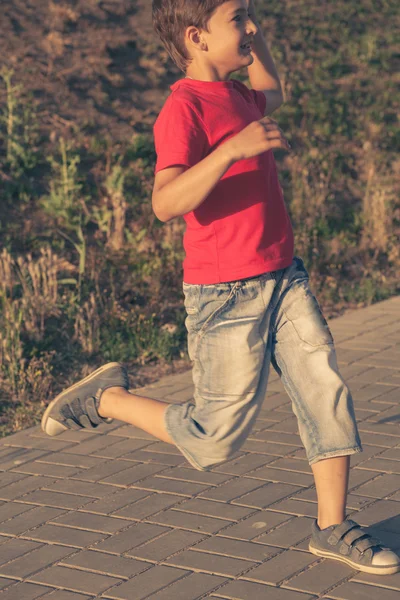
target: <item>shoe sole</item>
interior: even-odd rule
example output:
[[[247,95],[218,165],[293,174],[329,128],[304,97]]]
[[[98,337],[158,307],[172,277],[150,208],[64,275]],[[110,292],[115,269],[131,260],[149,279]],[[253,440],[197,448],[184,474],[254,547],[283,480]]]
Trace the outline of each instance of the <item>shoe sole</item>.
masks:
[[[101,373],[103,373],[108,370],[117,366],[120,367],[120,364],[116,362],[111,362],[104,365],[93,372],[83,379],[74,384],[68,388],[58,395],[55,399],[51,401],[44,413],[41,420],[41,427],[44,432],[47,433],[46,428],[50,413],[57,403],[73,390],[94,378]],[[57,422],[59,426],[63,428],[63,432],[69,429],[69,428]],[[58,432],[61,433],[62,431]]]
[[[313,554],[320,557],[329,558],[343,562],[360,571],[378,575],[394,574],[400,571],[400,564],[392,566],[384,567],[369,567],[365,565],[361,565],[352,561],[344,556],[339,556],[335,553],[330,552],[317,549],[309,545],[309,551]]]

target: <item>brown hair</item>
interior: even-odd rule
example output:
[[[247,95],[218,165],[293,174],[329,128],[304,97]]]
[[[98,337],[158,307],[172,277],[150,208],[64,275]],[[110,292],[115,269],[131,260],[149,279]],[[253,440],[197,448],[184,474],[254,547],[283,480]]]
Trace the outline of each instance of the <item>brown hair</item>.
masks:
[[[187,27],[194,26],[208,32],[208,22],[217,7],[229,0],[153,0],[152,9],[152,17],[154,30],[158,35],[172,60],[177,65],[179,69],[185,72],[192,59],[191,58],[184,42],[184,35]]]

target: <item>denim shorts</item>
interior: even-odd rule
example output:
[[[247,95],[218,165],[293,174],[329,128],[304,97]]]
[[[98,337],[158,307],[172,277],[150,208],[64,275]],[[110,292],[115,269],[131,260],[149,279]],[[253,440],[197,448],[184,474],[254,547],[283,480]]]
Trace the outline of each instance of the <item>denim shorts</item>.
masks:
[[[168,405],[165,414],[165,427],[176,445],[194,468],[204,471],[230,458],[246,440],[263,403],[268,406],[266,394],[270,362],[275,367],[291,400],[293,411],[297,418],[299,432],[310,465],[322,459],[363,452],[356,422],[352,397],[339,371],[331,332],[316,299],[310,290],[308,274],[301,259],[296,256],[289,267],[250,278],[219,284],[183,284],[184,300],[187,316],[185,322],[188,334],[188,353],[193,365],[194,398],[184,403]]]

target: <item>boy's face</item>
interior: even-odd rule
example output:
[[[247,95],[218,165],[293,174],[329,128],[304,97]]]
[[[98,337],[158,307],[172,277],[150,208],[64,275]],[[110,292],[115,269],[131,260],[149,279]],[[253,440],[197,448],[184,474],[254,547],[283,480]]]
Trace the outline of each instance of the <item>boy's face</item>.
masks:
[[[248,15],[249,0],[229,0],[217,8],[210,19],[208,27],[211,32],[200,31],[193,27],[189,27],[186,32],[186,43],[193,60],[187,72],[190,76],[197,75],[201,78],[209,78],[213,80],[224,80],[228,78],[229,74],[245,66],[249,66],[254,60],[250,50],[241,48],[244,43],[251,42],[258,28]]]

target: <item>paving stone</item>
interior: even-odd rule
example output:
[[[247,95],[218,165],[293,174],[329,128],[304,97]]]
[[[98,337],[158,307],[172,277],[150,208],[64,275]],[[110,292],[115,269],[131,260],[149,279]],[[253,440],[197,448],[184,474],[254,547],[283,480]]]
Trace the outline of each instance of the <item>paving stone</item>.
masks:
[[[160,473],[165,469],[165,465],[139,464],[132,466],[132,462],[129,468],[102,479],[103,482],[126,487],[138,482],[156,473]]]
[[[128,552],[137,546],[159,536],[164,533],[170,530],[166,528],[156,525],[139,523],[132,526],[127,529],[112,536],[96,545],[96,550],[119,554]]]
[[[0,473],[0,493],[2,492],[4,488],[12,483],[16,483],[15,482],[25,478],[25,476],[24,475],[11,472],[4,472]],[[1,500],[2,496],[0,496]],[[1,457],[0,460],[1,462]]]
[[[55,517],[62,514],[64,512],[53,508],[43,507],[37,507],[33,508],[30,506],[30,510],[23,513],[6,522],[0,524],[0,532],[15,535],[20,535],[32,528],[43,524]]]
[[[225,529],[222,535],[229,538],[233,538],[250,541],[258,537],[282,523],[291,519],[290,515],[285,515],[269,511],[258,511],[256,514],[244,520]]]
[[[74,591],[93,594],[99,594],[107,590],[113,586],[121,582],[121,579],[80,570],[57,566],[52,566],[30,577],[30,581],[42,584],[68,589]]]
[[[106,535],[67,527],[57,526],[49,524],[45,524],[32,531],[25,535],[28,539],[35,540],[52,544],[53,543],[79,548],[83,548],[88,547],[104,539]]]
[[[118,458],[123,457],[128,454],[135,450],[144,448],[152,444],[150,440],[131,439],[133,438],[123,439],[118,441],[118,438],[115,438],[109,434],[108,438],[111,438],[112,443],[111,445],[103,446],[91,453],[95,456],[105,458]]]
[[[379,587],[389,588],[400,592],[400,581],[399,572],[395,574],[389,575],[385,575],[383,579],[380,575],[375,575],[358,571],[349,581],[354,582],[368,584]],[[377,596],[379,592],[377,589]]]
[[[270,467],[292,471],[300,472],[301,473],[312,474],[312,470],[308,462],[309,461],[296,459],[286,458],[281,458],[279,459],[275,459],[274,462],[269,465]]]
[[[8,587],[14,583],[14,580],[12,579],[8,579],[4,577],[0,577],[0,590],[1,590]]]
[[[283,444],[277,442],[273,442],[258,440],[250,439],[248,438],[243,445],[241,449],[246,452],[249,452],[259,454],[265,454],[273,456],[285,456],[292,453],[292,452],[299,447],[295,445]]]
[[[211,533],[215,533],[226,527],[232,521],[228,521],[200,515],[182,512],[175,509],[168,509],[168,510],[148,518],[149,521],[168,526],[191,530],[196,532]]]
[[[69,441],[52,438],[46,435],[38,436],[40,435],[26,435],[26,432],[20,432],[22,433],[21,437],[20,437],[15,440],[14,437],[10,438],[10,443],[14,446],[23,446],[30,449],[40,450],[44,450],[52,452],[59,452],[63,450],[67,447],[71,445]]]
[[[113,534],[117,532],[131,524],[131,522],[127,520],[118,518],[82,512],[72,511],[52,519],[52,524],[59,525],[63,525],[87,531],[92,531],[96,532]]]
[[[371,481],[377,476],[381,474],[377,471],[369,471],[357,468],[351,468],[350,471],[349,481],[349,485],[348,490],[352,491],[357,487],[357,491],[352,492],[354,493],[358,493],[358,486],[359,486],[369,481]]]
[[[40,489],[46,485],[52,485],[56,480],[53,478],[38,476],[31,476],[21,475],[10,473],[9,474],[17,475],[22,478],[0,490],[0,499],[8,500],[12,500],[23,497],[26,494],[34,490]]]
[[[247,474],[248,472],[253,470],[266,464],[274,459],[276,457],[259,454],[251,453],[243,456],[235,460],[225,463],[214,469],[215,472],[222,473],[237,475]]]
[[[116,429],[108,434],[112,436],[130,438],[155,441],[158,439],[156,437],[138,428],[131,425],[126,424]]]
[[[55,545],[48,545],[35,549],[31,552],[20,557],[0,567],[0,574],[10,577],[25,579],[30,575],[57,562],[73,552],[73,549]]]
[[[292,550],[285,550],[280,554],[272,558],[266,562],[258,566],[244,576],[244,578],[249,580],[263,582],[276,585],[280,582],[293,576],[296,572],[301,571],[319,558],[308,553]]]
[[[389,460],[377,457],[378,458],[373,458],[369,459],[361,465],[360,464],[359,468],[364,469],[370,469],[383,472],[389,473],[400,474],[400,461],[393,460]]]
[[[142,561],[138,561],[131,558],[116,556],[92,550],[84,550],[74,555],[63,559],[60,563],[61,566],[74,567],[85,569],[102,574],[120,578],[130,578],[148,569],[150,565]]]
[[[232,478],[229,475],[216,473],[212,471],[200,471],[193,468],[188,468],[179,466],[163,471],[162,476],[164,478],[170,478],[176,480],[203,484],[211,486],[216,486]]]
[[[339,586],[330,592],[327,598],[331,598],[337,600],[370,600],[379,596],[379,600],[398,600],[398,591],[385,588],[380,586],[378,587],[351,582],[347,582]]]
[[[176,466],[180,465],[184,463],[186,459],[181,455],[166,454],[162,454],[158,452],[152,452],[145,449],[138,449],[124,455],[124,460],[128,460],[147,463],[164,465],[169,466]]]
[[[94,597],[80,594],[79,593],[62,590],[57,590],[47,596],[45,600],[90,600]]]
[[[358,487],[354,494],[361,494],[365,496],[370,496],[374,498],[384,498],[389,495],[398,490],[400,491],[400,475],[388,474],[382,474],[381,476],[375,479],[371,482],[368,482]]]
[[[48,453],[46,451],[34,450],[29,449],[25,448],[13,448],[7,456],[6,459],[2,459],[1,464],[1,470],[4,471],[11,469],[13,469],[19,472],[29,472],[23,470],[22,466],[34,460],[43,456]]]
[[[199,496],[200,497],[212,500],[227,502],[231,501],[239,497],[264,485],[262,482],[243,477],[235,477],[235,478],[217,487],[202,492]]]
[[[273,600],[311,600],[316,597],[311,595],[297,592],[251,582],[240,580],[236,580],[222,587],[216,592],[212,594],[212,597],[225,598],[235,600],[266,600],[266,598]]]
[[[142,499],[150,497],[150,492],[131,488],[127,489],[116,488],[117,491],[91,503],[91,504],[85,506],[85,512],[95,513],[108,515],[113,513],[124,507],[132,504]]]
[[[162,442],[154,438],[154,440],[149,447],[154,452],[159,452],[163,454],[170,454],[182,456],[181,452],[180,451],[176,446],[169,444],[165,442]]]
[[[74,480],[67,480],[51,480],[50,483],[45,483],[42,488],[49,491],[62,492],[100,499],[119,491],[120,488],[101,484]]]
[[[361,510],[357,514],[355,520],[363,526],[367,525],[367,526],[379,523],[379,527],[383,529],[390,529],[389,523],[381,523],[381,521],[385,521],[399,515],[399,506],[397,502],[389,500],[379,500],[371,506]]]
[[[170,478],[164,478],[161,476],[156,477],[150,477],[132,485],[141,489],[162,492],[167,492],[183,496],[191,496],[199,493],[206,489],[208,486],[203,484],[188,482],[184,482],[180,480],[174,480]]]
[[[362,431],[362,441],[363,445],[367,444],[375,446],[380,446],[389,448],[398,445],[399,441],[398,437],[376,433]]]
[[[147,518],[152,515],[182,502],[182,497],[169,494],[154,494],[143,499],[119,509],[113,513],[115,516],[138,520]]]
[[[325,560],[313,566],[309,569],[292,578],[281,587],[317,594],[321,594],[349,576],[354,569],[345,564],[338,561],[329,560]]]
[[[42,463],[59,465],[77,467],[84,469],[95,467],[103,463],[102,459],[95,457],[82,455],[71,453],[69,454],[65,452],[63,452],[48,454],[37,461]]]
[[[189,531],[174,529],[155,540],[130,550],[130,556],[137,557],[156,562],[164,560],[170,556],[182,550],[190,547],[204,539],[204,535],[200,535]]]
[[[48,593],[52,591],[52,588],[23,582],[15,584],[10,587],[6,591],[2,591],[1,596],[1,600],[36,600],[37,598],[41,598]],[[10,580],[3,580],[6,581],[12,581]]]
[[[154,566],[145,572],[107,592],[106,597],[118,600],[141,600],[169,585],[176,581],[185,577],[189,572],[182,569],[177,569],[172,567],[160,566]]]
[[[268,466],[267,466],[252,472],[247,473],[247,477],[263,480],[266,480],[278,483],[287,483],[298,486],[303,486],[307,487],[312,484],[314,480],[313,475],[297,472],[278,469]]]
[[[189,549],[167,560],[166,564],[174,566],[185,567],[193,570],[205,572],[216,575],[227,576],[238,576],[243,572],[252,567],[255,563],[236,558],[202,552],[196,552]]]
[[[87,440],[83,441],[79,444],[65,450],[65,453],[80,454],[87,456],[91,455],[100,450],[106,448],[111,448],[113,445],[118,443],[118,440],[110,436],[106,435],[99,435]]]
[[[245,541],[228,538],[219,535],[210,537],[198,544],[192,549],[195,551],[202,551],[214,554],[243,559],[248,561],[257,562],[261,562],[282,550],[280,548],[272,546],[267,546],[261,543],[250,541]]]
[[[0,565],[4,565],[6,563],[32,551],[40,547],[40,544],[31,541],[20,539],[12,539],[8,538],[7,541],[0,546]]]
[[[211,591],[225,582],[226,578],[200,573],[194,573],[189,576],[156,593],[151,596],[152,600],[171,600],[172,597],[175,600],[196,600],[201,597],[206,593]]]
[[[288,548],[296,544],[311,534],[312,519],[307,517],[292,517],[277,528],[270,532],[262,534],[261,536],[257,538],[257,542],[279,547]]]
[[[8,502],[10,503],[5,503],[0,506],[0,524],[24,512],[26,512],[32,509],[33,507],[22,504]]]
[[[380,458],[383,459],[391,459],[400,461],[400,449],[399,447],[397,448],[392,448],[387,450],[381,454],[380,453]]]
[[[45,490],[36,490],[23,496],[23,502],[29,504],[33,504],[70,509],[74,508],[76,509],[94,500],[90,497],[80,496]]]
[[[231,521],[238,521],[255,511],[250,509],[219,502],[215,502],[199,498],[195,498],[184,502],[180,504],[179,509],[180,511],[220,518]]]
[[[275,504],[271,507],[269,507],[270,510],[274,510],[285,513],[288,513],[288,515],[306,516],[310,517],[317,518],[317,504],[312,502],[304,501],[298,501],[295,499],[291,499],[289,498]]]
[[[282,444],[286,444],[297,447],[302,447],[302,444],[300,436],[292,433],[287,433],[280,431],[273,430],[271,427],[261,432],[258,432],[254,435],[250,434],[248,439],[251,439],[272,442],[277,442]]]
[[[100,466],[89,469],[82,471],[73,478],[81,480],[96,482],[103,480],[115,474],[132,467],[131,462],[122,460],[112,460],[114,461],[104,462],[104,460]]]
[[[15,472],[24,473],[32,475],[41,475],[49,477],[58,478],[66,478],[74,476],[84,471],[84,469],[69,466],[46,463],[36,461],[20,466],[13,469]]]
[[[270,505],[279,500],[295,493],[302,489],[302,488],[288,484],[270,482],[262,487],[232,501],[233,503],[256,508],[265,508]]]

